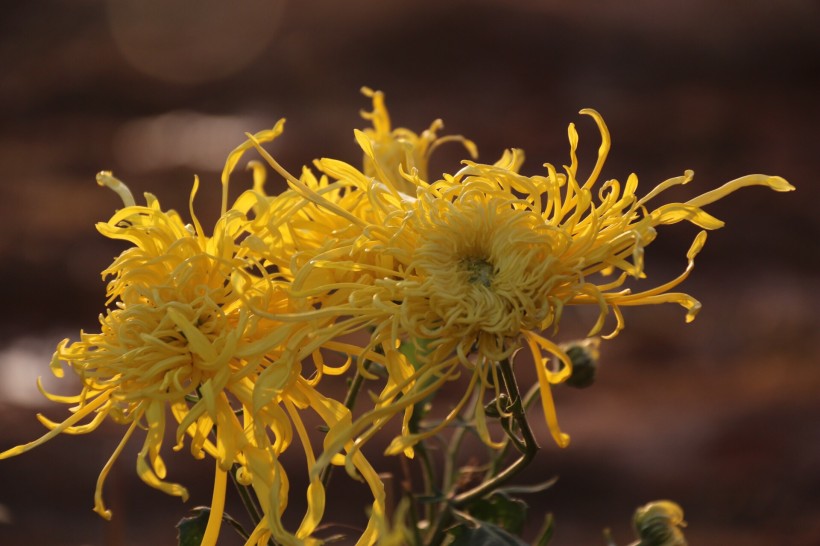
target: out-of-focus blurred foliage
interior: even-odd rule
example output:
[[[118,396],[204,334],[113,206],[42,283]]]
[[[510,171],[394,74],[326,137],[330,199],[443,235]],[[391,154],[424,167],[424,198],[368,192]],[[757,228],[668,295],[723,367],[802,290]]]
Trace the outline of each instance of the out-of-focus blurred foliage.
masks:
[[[268,127],[281,116],[289,118],[285,134],[271,150],[291,172],[320,155],[356,161],[352,129],[363,126],[357,111],[369,105],[358,89],[364,84],[385,91],[394,122],[418,131],[440,116],[449,131],[475,140],[483,160],[492,161],[508,146],[523,147],[527,153],[526,172],[532,174],[545,162],[567,162],[566,124],[579,123],[581,160],[590,167],[599,143],[593,124],[576,113],[585,106],[601,111],[613,135],[613,149],[603,175],[623,181],[634,170],[647,188],[692,167],[696,180],[676,191],[682,199],[752,171],[784,176],[798,189],[784,196],[752,187],[708,209],[728,225],[712,235],[685,289],[705,304],[696,322],[687,326],[676,307],[629,311],[626,330],[613,342],[605,343],[596,385],[583,391],[561,389],[556,395],[563,426],[574,438],[566,451],[546,444],[524,480],[561,476],[556,486],[531,500],[534,527],[547,509],[556,513],[555,544],[601,544],[600,530],[611,525],[615,539],[628,542],[631,510],[652,498],[675,498],[687,512],[689,542],[700,545],[820,544],[820,407],[818,245],[820,239],[817,126],[820,121],[820,5],[811,0],[755,1],[572,2],[511,0],[451,1],[133,0],[10,3],[0,17],[0,276],[5,311],[0,318],[0,449],[33,439],[41,433],[32,413],[45,409],[33,386],[34,377],[44,375],[55,341],[94,327],[105,298],[99,273],[120,249],[96,234],[93,223],[107,219],[118,205],[117,196],[94,185],[95,172],[110,168],[136,192],[153,191],[166,204],[185,211],[194,173],[203,179],[198,208],[206,221],[218,212],[218,173],[227,154],[249,132]],[[0,544],[174,544],[176,522],[185,510],[210,499],[195,483],[210,470],[180,457],[174,474],[195,492],[189,507],[137,483],[131,468],[116,468],[108,487],[116,518],[106,524],[91,511],[94,480],[120,433],[99,431],[97,443],[61,437],[21,458],[0,462]],[[656,279],[675,276],[692,232],[674,227],[652,246],[646,271]],[[462,150],[442,148],[431,170],[454,171]],[[329,514],[358,517],[356,501],[331,502]],[[560,337],[583,336],[571,324],[581,312],[570,310]],[[384,467],[400,474],[398,462],[391,458]],[[238,176],[234,190],[250,180]]]

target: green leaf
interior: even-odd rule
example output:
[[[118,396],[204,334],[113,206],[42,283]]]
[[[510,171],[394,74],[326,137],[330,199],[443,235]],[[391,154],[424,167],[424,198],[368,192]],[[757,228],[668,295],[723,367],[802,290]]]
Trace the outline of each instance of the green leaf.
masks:
[[[454,539],[449,546],[529,546],[520,539],[501,527],[489,522],[480,520],[465,512],[453,510],[453,516],[461,522],[447,533]]]
[[[519,538],[509,533],[500,527],[486,522],[473,521],[472,524],[477,526],[472,528],[469,523],[459,525],[449,531],[455,539],[449,545],[451,546],[529,546]]]
[[[533,546],[547,546],[551,540],[554,532],[554,519],[552,513],[547,513],[542,527],[538,534],[535,542],[533,542]]]
[[[211,510],[207,507],[201,506],[190,510],[194,515],[189,517],[183,518],[178,522],[176,526],[178,530],[178,546],[200,546],[202,542]]]
[[[556,476],[542,483],[529,486],[511,486],[499,488],[496,491],[501,494],[507,495],[512,494],[528,494],[541,492],[553,486],[559,478]]]
[[[489,497],[478,499],[470,503],[467,508],[468,513],[482,523],[490,523],[498,526],[511,533],[520,534],[526,521],[528,507],[526,503],[520,499],[497,493]]]
[[[415,339],[417,340],[405,341],[400,344],[399,351],[404,355],[415,370],[419,369],[421,365],[417,355],[426,355],[429,351],[427,347],[431,340],[423,339]],[[413,413],[408,424],[409,430],[413,433],[418,432],[421,428],[421,422],[425,416],[430,411],[431,407],[430,403],[436,393],[431,394],[413,405]],[[426,384],[433,382],[435,378],[428,378]],[[425,384],[419,386],[423,388]]]
[[[194,515],[181,519],[176,526],[178,530],[178,546],[199,546],[201,545],[210,515],[210,507],[200,506],[192,509],[191,511]],[[223,513],[222,521],[228,523],[244,540],[248,540],[249,536],[241,524],[227,513]]]

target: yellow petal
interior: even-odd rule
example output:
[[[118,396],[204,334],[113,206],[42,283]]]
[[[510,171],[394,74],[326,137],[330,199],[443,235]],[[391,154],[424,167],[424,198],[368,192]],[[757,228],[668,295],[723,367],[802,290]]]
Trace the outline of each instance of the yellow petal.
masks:
[[[94,500],[94,511],[107,520],[111,519],[112,515],[111,511],[106,508],[102,496],[102,491],[105,480],[114,464],[122,452],[126,444],[130,438],[138,423],[139,417],[136,417],[126,432],[113,453],[109,458],[98,477],[95,489]]]
[[[747,175],[731,181],[716,189],[701,195],[688,201],[686,204],[697,207],[701,207],[714,202],[720,199],[742,187],[757,185],[768,187],[778,192],[785,192],[792,191],[796,188],[790,184],[782,177],[759,174]]]
[[[107,186],[118,194],[126,207],[133,206],[136,204],[132,194],[127,186],[121,181],[113,176],[112,171],[101,171],[96,176],[97,183],[101,186]]]
[[[201,544],[201,546],[216,546],[221,526],[224,510],[226,492],[227,472],[221,468],[218,462],[216,466],[212,498],[208,520]]]
[[[563,448],[568,446],[570,441],[570,436],[562,432],[558,424],[554,403],[551,393],[550,381],[547,375],[547,370],[542,358],[534,357],[536,371],[540,387],[540,396],[542,403],[542,407],[548,427],[553,438],[558,446]],[[537,346],[532,333],[527,333],[525,336],[532,352],[534,356],[540,355],[540,351]],[[565,362],[565,369],[571,370],[571,362]]]
[[[9,458],[26,452],[46,442],[81,420],[86,417],[107,402],[111,395],[111,391],[105,391],[86,405],[78,409],[78,411],[37,440],[10,449],[0,453],[0,460]]]
[[[229,155],[227,159],[221,176],[221,180],[223,187],[223,195],[222,212],[224,213],[227,209],[227,191],[230,175],[243,155],[247,151],[255,146],[254,142],[268,142],[272,141],[282,134],[284,130],[285,118],[278,120],[272,129],[259,132],[254,135],[252,139],[245,142],[234,149]]]
[[[162,481],[157,476],[151,469],[147,463],[146,458],[149,447],[147,443],[138,455],[136,469],[137,473],[144,483],[161,491],[169,495],[181,497],[183,501],[187,501],[189,495],[187,489],[180,485]]]
[[[683,221],[688,221],[702,228],[711,230],[718,229],[724,226],[724,222],[707,213],[699,208],[688,204],[672,203],[660,207],[652,212],[651,215],[653,225],[673,224]]]

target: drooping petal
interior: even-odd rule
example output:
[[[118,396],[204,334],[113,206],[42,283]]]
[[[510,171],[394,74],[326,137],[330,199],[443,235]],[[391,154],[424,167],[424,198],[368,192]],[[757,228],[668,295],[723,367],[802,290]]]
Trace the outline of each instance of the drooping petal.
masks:
[[[208,520],[206,526],[201,544],[203,546],[216,546],[223,518],[226,492],[227,474],[226,470],[222,469],[217,461],[216,467],[213,491]]]

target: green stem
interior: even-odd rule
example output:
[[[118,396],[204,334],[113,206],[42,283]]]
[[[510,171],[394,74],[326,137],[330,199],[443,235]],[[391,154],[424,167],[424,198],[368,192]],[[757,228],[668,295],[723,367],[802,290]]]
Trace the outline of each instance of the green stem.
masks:
[[[447,507],[442,512],[428,535],[430,537],[429,546],[439,546],[446,538],[445,529],[453,520],[453,510],[464,506],[476,499],[484,496],[512,478],[532,461],[539,448],[526,417],[526,409],[534,398],[534,390],[528,391],[526,403],[522,399],[510,360],[506,359],[498,363],[510,402],[509,409],[513,420],[520,430],[521,438],[516,437],[512,424],[504,427],[513,445],[522,452],[521,457],[501,472],[491,477],[479,486],[457,495],[451,496]],[[453,443],[448,451],[446,464],[451,468],[465,429],[459,429],[456,434],[460,433],[457,439],[455,435]],[[502,457],[492,463],[496,471]],[[504,450],[505,455],[509,447],[509,443]],[[453,474],[445,474],[446,477]]]
[[[414,544],[420,546],[423,544],[422,539],[421,532],[419,528],[419,516],[417,506],[415,502],[410,502],[409,508],[410,528],[413,534]]]
[[[449,492],[456,480],[456,459],[462,443],[467,427],[462,425],[454,431],[450,444],[447,448],[444,462],[443,479],[443,491]]]
[[[516,442],[508,442],[491,461],[490,467],[485,477],[485,480],[491,478],[497,474],[500,468],[502,463],[509,453],[512,445],[523,453],[526,450],[520,441]],[[536,382],[530,389],[524,397],[523,402],[523,408],[525,412],[530,408],[540,391],[540,385]],[[512,436],[509,440],[513,440]],[[516,436],[515,440],[519,440]]]
[[[223,513],[223,521],[227,523],[241,536],[243,540],[248,541],[250,536],[241,524],[227,513]]]
[[[509,359],[499,362],[499,366],[510,400],[510,412],[521,433],[521,442],[524,448],[521,457],[497,475],[478,486],[454,497],[451,502],[454,507],[461,507],[476,499],[484,496],[512,478],[532,461],[539,448],[526,417],[526,411]],[[510,430],[508,434],[514,432]]]
[[[433,485],[436,481],[435,469],[430,459],[429,453],[423,443],[419,443],[414,448],[419,455],[419,459],[421,464],[424,487],[424,495],[429,498],[433,496]],[[427,521],[431,521],[433,505],[429,502],[424,505],[424,514]]]
[[[444,468],[442,474],[442,491],[450,498],[458,481],[457,458],[467,430],[468,426],[460,426],[454,431],[449,443],[445,442]],[[435,521],[427,519],[432,524],[426,535],[430,540],[429,545],[440,544],[444,537],[443,530],[452,519],[449,503],[446,501],[440,504]],[[474,419],[477,405],[482,402],[475,393],[469,404],[470,409],[468,415]]]
[[[445,537],[444,529],[448,526],[453,519],[451,508],[446,507],[439,516],[434,526],[429,533],[430,539],[428,546],[439,546],[443,541]]]
[[[234,463],[230,474],[231,480],[235,487],[239,495],[243,505],[248,513],[251,519],[254,529],[262,519],[261,509],[257,506],[256,502],[251,494],[248,486],[239,483],[236,477],[236,472],[241,466],[235,463]]]
[[[420,442],[413,447],[417,455],[417,460],[420,464],[423,483],[423,495],[429,498],[433,496],[434,492],[434,485],[437,481],[435,469],[430,457],[430,453],[427,448],[425,442]],[[421,428],[421,423],[424,413],[424,407],[425,401],[421,401],[414,406],[414,413],[408,424],[409,434],[415,434],[419,432]],[[433,504],[428,502],[424,506],[424,516],[427,521],[431,521]]]

